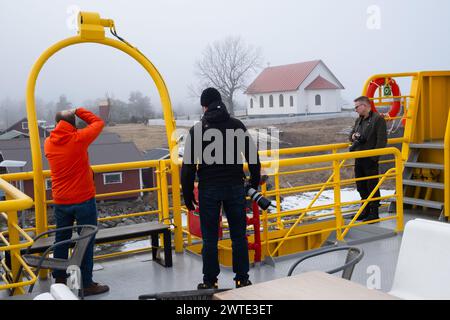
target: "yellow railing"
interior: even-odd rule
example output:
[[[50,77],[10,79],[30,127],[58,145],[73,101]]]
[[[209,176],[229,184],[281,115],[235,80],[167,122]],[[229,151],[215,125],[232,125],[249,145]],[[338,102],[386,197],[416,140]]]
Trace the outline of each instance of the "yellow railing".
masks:
[[[94,173],[102,173],[118,171],[122,172],[128,170],[153,169],[156,176],[156,186],[151,188],[141,188],[130,190],[116,192],[100,193],[96,194],[96,199],[102,200],[110,197],[125,196],[129,195],[131,197],[136,196],[144,192],[150,194],[150,192],[157,192],[155,197],[159,200],[155,203],[149,203],[150,206],[156,207],[156,209],[147,211],[127,213],[117,215],[113,212],[108,213],[104,216],[98,219],[99,222],[118,220],[141,216],[158,215],[158,220],[168,224],[170,223],[169,210],[169,204],[167,180],[167,170],[170,160],[163,160],[161,161],[154,160],[150,161],[144,161],[116,164],[100,165],[92,166]],[[32,174],[28,173],[15,173],[2,175],[3,178],[8,181],[21,181],[32,180]],[[122,253],[116,253],[105,256],[97,256],[96,258],[110,257],[116,255],[132,253],[127,251]],[[35,227],[25,229],[26,232],[38,233]],[[43,177],[49,178],[50,174],[49,170],[43,171]],[[51,199],[44,202],[49,206],[54,203]],[[50,229],[55,225],[49,225],[47,221],[46,224]],[[0,237],[4,235],[7,232],[1,232]],[[150,246],[142,250],[151,250]],[[166,191],[161,193],[161,188]],[[163,185],[161,187],[161,181]]]
[[[277,150],[265,150],[259,151],[259,156],[270,156],[275,153],[279,155],[290,155],[308,153],[325,152],[329,151],[334,152],[338,150],[346,150],[349,146],[349,142],[344,142],[342,143],[331,144],[323,145],[318,145],[298,147],[286,148],[281,149]],[[391,145],[398,144],[404,142],[404,138],[400,137],[401,138],[394,138],[388,139],[387,145]]]
[[[289,229],[282,240],[299,237],[299,235],[290,236],[291,231],[297,224],[320,218],[334,216],[337,224],[335,229],[339,239],[343,240],[348,229],[361,224],[352,222],[344,226],[342,214],[348,213],[345,206],[361,204],[368,205],[363,201],[342,202],[339,196],[341,187],[352,184],[364,178],[354,179],[341,179],[340,170],[348,167],[352,164],[343,165],[347,159],[379,155],[393,155],[395,160],[386,160],[385,162],[395,162],[395,168],[376,177],[381,178],[379,186],[386,179],[396,177],[397,197],[401,197],[401,170],[402,166],[399,149],[391,148],[349,153],[345,152],[337,153],[338,148],[348,147],[348,143],[342,144],[293,148],[287,150],[281,149],[279,154],[287,154],[321,152],[331,150],[332,154],[271,160],[262,162],[263,168],[287,168],[287,171],[277,170],[269,175],[279,182],[275,184],[276,189],[267,191],[264,185],[262,189],[266,196],[275,198],[277,205],[277,210],[272,213],[263,212],[262,223],[266,236],[262,239],[268,239],[267,235],[268,229],[274,227],[281,229],[288,225]],[[175,217],[169,201],[168,169],[170,160],[161,161],[143,161],[119,164],[99,165],[92,167],[95,173],[151,168],[155,170],[156,176],[156,186],[151,188],[145,188],[95,195],[99,200],[106,197],[144,192],[156,192],[156,209],[148,211],[106,216],[99,218],[99,221],[128,218],[138,216],[158,214],[158,220],[173,224],[175,228],[182,230],[187,233],[190,241],[190,235],[185,226],[175,224]],[[331,170],[332,174],[325,183],[316,183],[284,188],[279,184],[281,176]],[[281,211],[281,196],[291,194],[314,190],[319,190],[314,199],[306,208]],[[318,206],[314,206],[314,202],[326,188],[334,188],[335,199],[333,204]],[[0,233],[1,239],[6,239],[5,234],[12,234],[16,229],[23,237],[27,237],[26,233],[18,227],[17,222],[11,222],[7,232]],[[28,172],[18,174],[8,174],[1,176],[10,181],[17,180],[22,176],[26,181],[31,176]],[[98,256],[97,258],[106,258],[119,255],[140,252],[151,249],[149,247],[140,249]],[[10,238],[9,249],[18,249],[29,246],[31,240],[28,236],[28,242],[18,245],[19,241],[14,242],[14,238]],[[292,170],[291,168],[295,166],[333,163],[329,166]],[[398,202],[397,221],[397,230],[401,230],[403,225],[401,215],[401,198]],[[334,209],[334,213],[327,213],[312,217],[306,214],[312,211],[325,210]],[[3,207],[9,210],[21,210],[22,206],[16,201],[13,206],[10,201],[7,207],[4,202]],[[10,254],[15,266],[23,263],[18,252]],[[367,201],[387,199],[391,197],[371,198]],[[269,254],[274,255],[282,243],[278,241],[278,247]],[[299,215],[295,220],[290,220],[285,217]],[[29,197],[27,209],[32,206],[32,201]],[[2,180],[5,187],[14,188]],[[31,273],[31,281],[35,281],[35,276]],[[26,230],[37,232],[34,227]],[[30,283],[22,282],[21,287]],[[50,173],[46,171],[42,176],[46,176]],[[267,244],[276,240],[267,240]],[[179,221],[183,221],[180,214]],[[172,196],[180,197],[180,194]],[[24,266],[26,271],[30,269]],[[168,215],[172,211],[172,216]]]
[[[450,216],[450,113],[449,111],[446,127],[444,142],[444,216],[448,219]]]
[[[363,86],[362,95],[365,95],[371,81],[379,78],[383,78],[387,79],[391,78],[395,79],[400,78],[411,78],[411,86],[408,93],[394,98],[402,99],[402,105],[404,108],[403,115],[395,117],[386,117],[386,120],[397,120],[404,119],[405,121],[402,148],[402,158],[404,162],[408,159],[409,151],[409,143],[411,142],[414,130],[417,120],[417,110],[420,97],[421,81],[420,72],[408,72],[404,73],[376,74],[367,79]],[[388,105],[391,104],[385,100],[391,100],[395,97],[389,96],[385,96],[380,91],[379,96],[372,99],[376,106]],[[406,88],[400,88],[401,92],[406,92]]]
[[[276,204],[278,213],[280,210],[280,196],[290,194],[319,190],[324,184],[319,182],[312,184],[305,184],[288,188],[279,188],[280,180],[280,176],[318,172],[325,171],[329,171],[333,169],[333,165],[327,165],[318,167],[286,171],[279,171],[278,172],[266,174],[274,179],[275,189],[266,191],[266,185],[262,185],[263,194],[268,197],[275,197]],[[337,144],[320,145],[297,147],[287,148],[276,150],[264,150],[258,151],[261,157],[277,155],[286,156],[307,154],[316,153],[325,153],[329,152],[334,153],[348,149],[350,143],[335,143]],[[278,227],[282,226],[286,221],[281,219],[282,215],[278,216],[270,215],[277,218],[277,222],[273,223],[268,223],[269,227],[277,226]],[[192,244],[192,236],[186,226],[183,226],[183,232],[186,236],[186,240],[188,245]],[[345,179],[340,181],[340,187],[354,184],[359,179]],[[405,140],[402,138],[392,138],[387,140],[389,145],[401,144]],[[275,166],[278,160],[261,161],[267,169]],[[396,159],[380,160],[380,164],[392,163]],[[187,210],[183,205],[182,210],[182,214],[186,214],[187,220],[189,226],[189,217],[187,214]],[[341,168],[348,168],[353,167],[353,164],[341,164]],[[229,230],[224,230],[225,235]],[[243,165],[247,170],[247,164]],[[306,221],[311,218],[305,217]],[[225,229],[228,224],[224,223]],[[377,176],[382,178],[382,175]]]
[[[397,212],[395,216],[381,219],[382,220],[397,219],[397,224],[396,231],[401,231],[403,227],[402,184],[402,180],[401,175],[403,167],[399,150],[395,148],[385,148],[358,152],[323,155],[289,159],[281,159],[279,162],[280,167],[325,162],[335,162],[333,168],[333,172],[325,183],[320,186],[320,184],[309,185],[315,188],[320,188],[310,203],[306,208],[302,208],[285,212],[278,211],[274,214],[267,214],[267,220],[297,214],[299,215],[289,230],[285,235],[283,240],[306,236],[315,233],[307,233],[290,237],[289,236],[296,226],[304,219],[307,212],[330,209],[334,209],[334,215],[336,219],[336,227],[332,229],[337,232],[337,239],[343,241],[349,229],[350,228],[364,223],[353,223],[356,218],[370,201],[381,200],[396,197],[397,205]],[[384,155],[394,155],[395,163],[395,168],[391,168],[384,174],[380,175],[381,179],[376,188],[366,201],[352,201],[342,202],[339,196],[341,187],[344,184],[355,182],[357,180],[370,179],[374,177],[340,180],[340,170],[344,162],[348,159]],[[395,177],[396,187],[396,194],[392,196],[373,198],[374,193],[379,187],[388,177]],[[335,209],[359,203],[363,203],[357,212],[355,218],[346,225],[343,224],[342,212]],[[332,204],[313,207],[314,204],[326,187],[333,187],[335,196],[334,200]],[[298,192],[296,188],[283,188],[285,189],[272,190],[270,194],[282,194]],[[277,247],[269,253],[272,257],[283,244],[278,240],[270,241],[278,243]],[[330,216],[330,212],[323,215],[316,215],[314,219],[322,218],[325,216]],[[263,221],[263,225],[271,226],[268,222]],[[304,186],[304,190],[308,190],[308,186]],[[340,163],[336,164],[337,160]],[[283,174],[281,172],[276,174]]]
[[[301,186],[287,187],[283,188],[279,184],[275,184],[275,189],[267,191],[266,185],[262,185],[262,193],[267,197],[272,197],[276,202],[276,209],[271,212],[263,211],[261,217],[261,224],[263,228],[262,244],[263,254],[274,257],[284,243],[289,240],[320,234],[325,234],[335,230],[338,241],[345,241],[349,229],[373,222],[354,222],[370,201],[391,200],[395,198],[397,203],[397,210],[395,214],[378,219],[377,221],[396,220],[396,232],[403,231],[403,206],[402,175],[403,165],[400,151],[395,148],[389,148],[355,152],[335,153],[323,155],[273,160],[277,162],[279,170],[269,175],[276,181],[276,177],[287,175],[312,172],[309,169],[282,171],[283,168],[303,165],[332,163],[332,166],[325,166],[313,169],[328,170],[332,174],[322,183],[305,184]],[[344,163],[350,159],[375,156],[393,155],[394,167],[376,176],[360,178],[341,179],[341,169],[345,168]],[[342,201],[340,196],[342,187],[363,180],[373,179],[379,177],[379,182],[376,187],[366,200]],[[308,206],[287,210],[282,210],[280,200],[282,195],[295,194],[317,190]],[[311,221],[319,221],[323,219],[334,219],[335,227],[297,234],[292,233],[299,224]],[[375,192],[389,179],[395,180],[395,194],[386,196],[374,197]],[[325,189],[333,189],[334,197],[330,204],[313,206]],[[282,238],[269,239],[269,230],[286,230]],[[269,161],[262,161],[263,168],[273,167],[274,164]],[[304,146],[301,151],[309,153],[311,149],[318,150],[316,145],[309,150]],[[354,218],[345,221],[343,217],[354,213]],[[231,250],[227,245],[219,244],[220,249]],[[190,235],[186,229],[187,238],[190,245]],[[270,251],[269,244],[276,246]],[[320,212],[314,215],[307,215],[314,212]],[[359,209],[352,208],[359,205]],[[330,149],[331,145],[325,148]],[[223,228],[227,228],[226,223]]]
[[[36,216],[36,232],[41,233],[48,229],[46,211],[42,159],[37,122],[35,100],[35,90],[36,82],[40,72],[47,61],[58,52],[67,47],[80,44],[91,43],[107,46],[121,51],[130,56],[145,69],[152,79],[158,91],[160,97],[165,124],[170,155],[172,160],[170,164],[174,193],[179,195],[179,172],[177,164],[178,155],[176,138],[174,134],[176,127],[168,91],[164,81],[159,72],[147,57],[135,47],[122,38],[118,40],[105,36],[105,28],[109,29],[112,34],[116,34],[115,22],[110,19],[102,19],[98,13],[90,12],[80,12],[78,18],[78,34],[55,43],[43,52],[34,64],[28,76],[26,92],[26,105],[29,128],[31,151],[33,166],[34,195]],[[180,197],[172,197],[175,222],[178,226],[182,222],[177,220],[180,216]],[[175,229],[175,234],[176,252],[181,252],[183,248],[180,244],[182,239],[182,229]]]
[[[19,288],[34,283],[36,277],[29,267],[25,264],[20,255],[21,249],[32,245],[33,241],[29,236],[19,225],[17,211],[31,208],[33,204],[32,199],[4,180],[0,178],[0,189],[6,194],[6,200],[0,201],[0,215],[7,223],[8,228],[6,233],[0,233],[0,251],[5,252],[10,256],[10,264],[6,262],[6,258],[1,260],[1,264],[5,273],[2,273],[2,279],[5,284],[0,284],[0,290]],[[23,266],[31,279],[24,282],[20,280],[13,284],[13,280],[17,276],[20,266]],[[25,239],[25,242],[20,242],[21,238]]]
[[[97,13],[81,12],[78,19],[79,27],[77,35],[58,42],[50,47],[37,59],[29,73],[26,92],[26,103],[33,168],[33,172],[4,175],[4,180],[33,180],[35,207],[35,227],[28,230],[21,229],[17,222],[17,211],[31,207],[33,203],[30,198],[26,198],[10,185],[0,178],[0,187],[6,191],[8,200],[0,202],[0,212],[7,211],[1,215],[8,219],[8,231],[0,234],[0,240],[7,244],[0,249],[11,251],[12,270],[7,271],[11,276],[21,264],[31,276],[31,280],[27,283],[35,281],[36,277],[24,263],[20,256],[20,248],[30,245],[32,240],[25,231],[44,232],[49,228],[46,210],[51,201],[47,201],[45,196],[44,177],[49,177],[49,172],[42,169],[42,158],[38,130],[35,103],[35,85],[40,72],[47,61],[59,51],[69,46],[90,43],[111,47],[126,53],[144,68],[151,77],[156,86],[160,97],[166,129],[168,146],[171,152],[171,160],[154,162],[148,161],[130,163],[93,166],[94,171],[98,173],[119,170],[131,170],[152,167],[156,170],[157,184],[154,188],[138,189],[95,195],[99,199],[143,192],[157,192],[157,209],[148,211],[100,218],[100,221],[144,215],[158,214],[160,220],[174,225],[174,241],[176,253],[183,250],[183,236],[179,174],[178,148],[175,135],[176,125],[171,106],[168,90],[163,79],[153,64],[135,47],[123,39],[117,40],[105,36],[105,28],[109,28],[112,33],[116,33],[114,22],[110,19],[101,19]],[[289,155],[330,151],[332,154],[267,161],[262,161],[265,167],[277,168],[316,163],[333,163],[330,167],[296,170],[291,170],[289,174],[327,170],[334,171],[325,184],[308,186],[322,191],[328,186],[333,187],[336,203],[329,205],[335,210],[338,236],[343,239],[348,229],[359,224],[343,225],[342,206],[348,204],[357,204],[361,201],[341,202],[338,187],[355,182],[358,179],[341,179],[340,170],[349,166],[343,164],[346,160],[357,157],[386,154],[394,154],[395,168],[380,176],[380,184],[386,179],[395,176],[397,192],[397,230],[403,229],[402,210],[401,160],[397,149],[391,148],[351,153],[337,153],[348,147],[348,143],[294,148],[278,150],[264,151],[260,155]],[[274,215],[263,212],[264,233],[267,233],[269,227],[275,225],[280,228],[290,221],[281,219],[288,212],[281,212],[281,195],[296,192],[309,190],[307,186],[288,188],[282,188],[280,178],[283,173],[276,170],[274,174],[276,189],[267,192],[265,184],[262,188],[264,193],[274,195],[277,201],[277,211]],[[371,79],[382,77],[416,77],[418,73],[400,73],[397,74],[376,75],[368,79],[364,87],[366,89]],[[411,121],[407,122],[405,138],[390,139],[389,143],[407,143],[410,136]],[[309,207],[301,210],[294,210],[306,220],[312,218],[306,216],[306,212],[321,208],[325,209],[329,206],[314,206],[312,202]],[[404,99],[409,99],[410,103],[417,97],[405,95],[397,98]],[[407,121],[413,117],[409,108],[406,114]],[[272,216],[277,220],[274,224],[268,223]],[[172,185],[168,184],[168,174],[170,174]],[[27,241],[20,244],[20,236]],[[301,223],[297,217],[293,224]],[[22,283],[17,283],[12,285],[20,287]],[[446,187],[450,180],[447,175]],[[386,103],[379,99],[380,105]],[[408,152],[407,148],[401,152]]]
[[[6,246],[0,246],[0,251],[8,251],[11,263],[7,263],[5,259],[2,262],[2,266],[6,273],[1,277],[6,284],[0,286],[0,290],[15,288],[21,288],[17,293],[23,293],[22,287],[36,282],[36,276],[24,262],[20,255],[20,250],[33,244],[33,240],[28,233],[35,234],[39,233],[36,227],[23,229],[19,226],[18,221],[17,212],[21,210],[33,208],[33,200],[18,190],[6,181],[21,181],[32,180],[33,174],[26,172],[24,173],[4,174],[0,180],[0,187],[10,199],[7,201],[0,201],[0,210],[1,214],[8,222],[8,226],[7,230],[0,232],[0,239]],[[170,160],[164,160],[158,161],[144,161],[116,164],[91,166],[95,173],[143,169],[153,169],[156,176],[156,186],[151,188],[142,188],[117,192],[101,193],[96,195],[96,199],[102,199],[110,197],[132,195],[136,195],[142,192],[155,192],[157,201],[148,204],[155,206],[156,204],[156,209],[142,212],[135,212],[117,215],[113,215],[113,212],[109,212],[109,216],[102,217],[98,219],[99,222],[124,219],[139,216],[158,215],[158,220],[170,225],[173,218],[169,217],[169,212],[174,210],[169,203],[169,188],[167,182],[167,175],[169,172]],[[118,252],[96,256],[96,259],[106,258],[151,250],[151,245],[145,248],[123,252]],[[12,279],[14,279],[18,270],[21,265],[28,274],[29,281],[20,281],[16,283],[12,283]],[[47,170],[43,172],[43,177],[50,177],[50,172]],[[45,203],[49,205],[54,202],[46,199]],[[46,225],[50,228],[55,227],[46,221]],[[27,241],[20,242],[20,236]]]
[[[450,119],[448,115],[450,106],[448,104],[448,80],[450,77],[450,71],[421,71],[421,72],[381,74],[371,76],[364,84],[362,93],[365,94],[367,88],[372,80],[378,78],[411,78],[411,86],[408,94],[405,88],[401,88],[403,95],[398,97],[384,96],[380,89],[379,93],[379,97],[374,97],[373,101],[377,105],[381,106],[390,104],[389,100],[401,99],[402,104],[405,108],[403,118],[407,121],[402,121],[404,124],[404,141],[402,145],[402,155],[403,161],[407,160],[410,154],[409,143],[421,143],[425,141],[440,141],[444,140],[444,147],[443,154],[434,150],[421,150],[419,158],[426,162],[440,163],[444,164],[443,178],[444,186],[443,192],[439,191],[433,191],[429,188],[426,192],[425,199],[430,199],[444,203],[444,217],[448,219],[450,215],[450,152],[449,148],[450,140]],[[421,189],[419,187],[408,190],[414,197],[420,196]]]

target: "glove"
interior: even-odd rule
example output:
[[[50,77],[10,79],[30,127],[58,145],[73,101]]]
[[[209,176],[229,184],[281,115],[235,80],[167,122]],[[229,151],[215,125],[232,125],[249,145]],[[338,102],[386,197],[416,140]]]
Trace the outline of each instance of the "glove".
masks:
[[[198,202],[195,199],[195,197],[193,193],[189,193],[191,194],[185,194],[184,197],[185,204],[187,208],[191,211],[195,210],[195,205],[198,206]]]
[[[250,183],[249,187],[254,188],[252,189],[258,190],[259,186],[259,180],[256,180],[256,181],[252,179],[252,181]],[[245,191],[248,192],[248,190]]]

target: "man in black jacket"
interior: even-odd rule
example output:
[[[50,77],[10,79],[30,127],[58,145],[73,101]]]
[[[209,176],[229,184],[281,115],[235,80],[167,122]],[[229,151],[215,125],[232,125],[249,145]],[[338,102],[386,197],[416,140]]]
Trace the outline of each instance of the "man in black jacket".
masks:
[[[248,165],[251,177],[250,186],[257,190],[260,180],[260,162],[256,147],[242,122],[231,117],[222,101],[220,93],[215,88],[208,88],[203,91],[200,100],[204,113],[201,121],[192,127],[186,140],[181,176],[183,195],[186,207],[190,210],[194,210],[196,204],[193,192],[196,173],[198,178],[200,222],[203,241],[202,255],[203,261],[203,283],[198,284],[198,289],[217,288],[217,278],[220,272],[218,257],[218,233],[221,205],[227,217],[232,245],[233,271],[236,275],[234,279],[238,288],[251,284],[248,274],[249,266],[248,246],[246,234],[245,190],[244,186],[243,155]]]
[[[355,110],[359,115],[349,136],[349,139],[352,143],[349,151],[357,151],[374,149],[379,148],[385,148],[387,143],[387,136],[386,123],[384,119],[379,113],[371,111],[371,106],[369,98],[365,96],[361,96],[354,100],[355,106]],[[375,157],[359,158],[355,159],[355,178],[359,178],[378,175],[379,171],[378,162],[380,157],[374,156]],[[356,181],[357,190],[360,194],[362,200],[367,199],[379,181],[378,177],[373,179]],[[372,201],[367,204],[365,209],[356,220],[369,221],[374,220],[379,218],[378,211],[379,201]],[[380,197],[380,191],[377,189],[373,197]]]

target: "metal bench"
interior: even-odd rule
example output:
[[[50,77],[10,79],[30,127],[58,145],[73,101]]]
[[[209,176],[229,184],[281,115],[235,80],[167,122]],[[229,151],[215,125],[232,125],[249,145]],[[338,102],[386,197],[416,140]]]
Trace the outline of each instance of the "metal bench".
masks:
[[[164,292],[149,294],[140,295],[138,298],[140,300],[212,300],[214,294],[226,291],[232,288],[228,288],[226,289],[206,289],[192,290],[182,291]]]
[[[152,255],[152,259],[165,267],[172,267],[172,256],[171,237],[170,226],[162,223],[149,222],[147,223],[141,223],[130,225],[101,229],[98,232],[95,238],[95,243],[100,244],[117,241],[141,237],[147,236],[151,236]],[[42,253],[54,243],[54,237],[50,237],[46,238],[42,238],[35,242],[28,252],[29,253]],[[161,259],[158,254],[159,244],[159,235],[163,234],[164,259]]]

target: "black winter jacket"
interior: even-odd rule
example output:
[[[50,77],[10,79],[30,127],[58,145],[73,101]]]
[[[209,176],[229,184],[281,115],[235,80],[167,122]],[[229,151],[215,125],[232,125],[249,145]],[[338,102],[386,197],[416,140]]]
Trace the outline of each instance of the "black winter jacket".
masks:
[[[245,177],[243,169],[243,155],[248,165],[251,177],[250,185],[257,188],[260,181],[260,170],[261,166],[256,146],[248,133],[247,129],[241,121],[230,116],[224,104],[220,101],[216,101],[209,105],[201,121],[192,127],[186,140],[182,167],[181,172],[181,181],[183,194],[191,195],[194,187],[195,174],[197,173],[200,188],[207,186],[224,186],[242,184]]]
[[[356,118],[355,124],[349,136],[349,139],[352,143],[352,135],[357,132],[360,133],[364,140],[365,141],[355,148],[355,151],[368,150],[380,148],[385,148],[387,143],[387,128],[385,119],[378,113],[370,111],[369,115],[365,120],[361,115],[357,120]],[[374,160],[378,160],[378,157],[374,157],[373,156]]]

